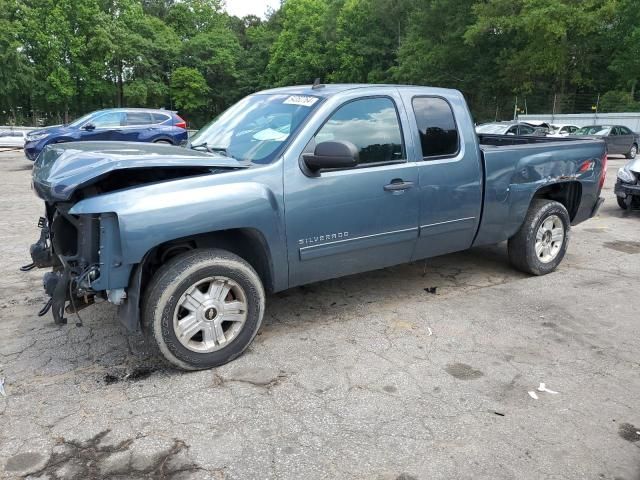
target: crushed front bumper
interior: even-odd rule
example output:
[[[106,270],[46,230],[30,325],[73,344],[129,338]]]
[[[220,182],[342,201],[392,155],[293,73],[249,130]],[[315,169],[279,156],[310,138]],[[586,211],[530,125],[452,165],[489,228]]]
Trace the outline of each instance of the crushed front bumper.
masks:
[[[640,185],[636,184],[635,185],[627,183],[623,183],[619,178],[616,182],[614,189],[614,192],[618,197],[625,198],[630,195],[633,196],[640,196]]]

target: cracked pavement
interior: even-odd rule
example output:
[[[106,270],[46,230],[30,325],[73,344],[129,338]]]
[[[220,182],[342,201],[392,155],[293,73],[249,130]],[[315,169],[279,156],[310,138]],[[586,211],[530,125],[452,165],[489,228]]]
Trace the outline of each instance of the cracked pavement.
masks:
[[[640,212],[622,212],[615,203],[612,186],[623,160],[610,160],[604,205],[599,216],[573,229],[568,254],[558,271],[545,277],[529,277],[508,267],[505,243],[295,289],[268,297],[265,322],[253,345],[238,360],[215,370],[187,373],[166,368],[141,336],[130,334],[116,322],[115,309],[106,303],[80,312],[85,326],[55,326],[50,318],[35,315],[44,302],[40,271],[21,273],[17,268],[28,261],[28,246],[37,239],[36,222],[43,206],[29,189],[30,163],[19,153],[1,153],[0,254],[0,376],[5,378],[6,397],[0,396],[0,478],[96,479],[100,478],[219,479],[368,479],[391,480],[432,479],[640,479],[640,338],[638,334],[637,293],[640,286]],[[558,395],[537,391],[541,382]],[[527,391],[536,391],[537,401]]]

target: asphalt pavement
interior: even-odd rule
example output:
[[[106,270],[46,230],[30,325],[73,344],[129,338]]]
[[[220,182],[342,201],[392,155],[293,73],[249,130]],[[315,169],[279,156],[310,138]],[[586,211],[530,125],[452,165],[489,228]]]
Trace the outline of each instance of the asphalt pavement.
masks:
[[[265,322],[253,345],[238,360],[215,370],[187,373],[166,368],[141,336],[127,333],[115,318],[115,309],[105,304],[81,311],[84,326],[55,326],[50,317],[36,317],[44,301],[40,272],[20,273],[17,267],[28,262],[28,247],[37,237],[42,205],[30,189],[30,164],[19,152],[0,153],[0,377],[5,379],[3,396],[0,391],[0,477],[56,479],[364,479],[387,480],[436,479],[640,479],[640,348],[638,296],[640,289],[640,212],[622,212],[615,203],[612,186],[623,160],[610,160],[604,203],[599,216],[572,229],[568,255],[556,273],[535,278],[511,270],[503,244],[294,289],[268,297]]]

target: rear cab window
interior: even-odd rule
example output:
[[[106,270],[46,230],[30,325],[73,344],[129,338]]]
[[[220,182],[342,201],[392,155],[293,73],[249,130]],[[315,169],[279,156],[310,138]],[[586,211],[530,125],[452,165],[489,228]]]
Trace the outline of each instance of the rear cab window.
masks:
[[[419,96],[412,99],[412,105],[418,129],[423,160],[431,160],[456,156],[459,151],[459,134],[451,106],[445,99],[438,97]]]

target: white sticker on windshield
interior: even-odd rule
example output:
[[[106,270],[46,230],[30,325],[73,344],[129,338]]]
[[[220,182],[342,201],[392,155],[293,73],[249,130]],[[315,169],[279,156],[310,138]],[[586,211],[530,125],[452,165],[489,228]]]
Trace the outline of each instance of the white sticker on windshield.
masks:
[[[290,96],[282,103],[286,104],[297,105],[301,106],[310,107],[318,101],[318,97],[309,96],[293,95],[295,96]]]

